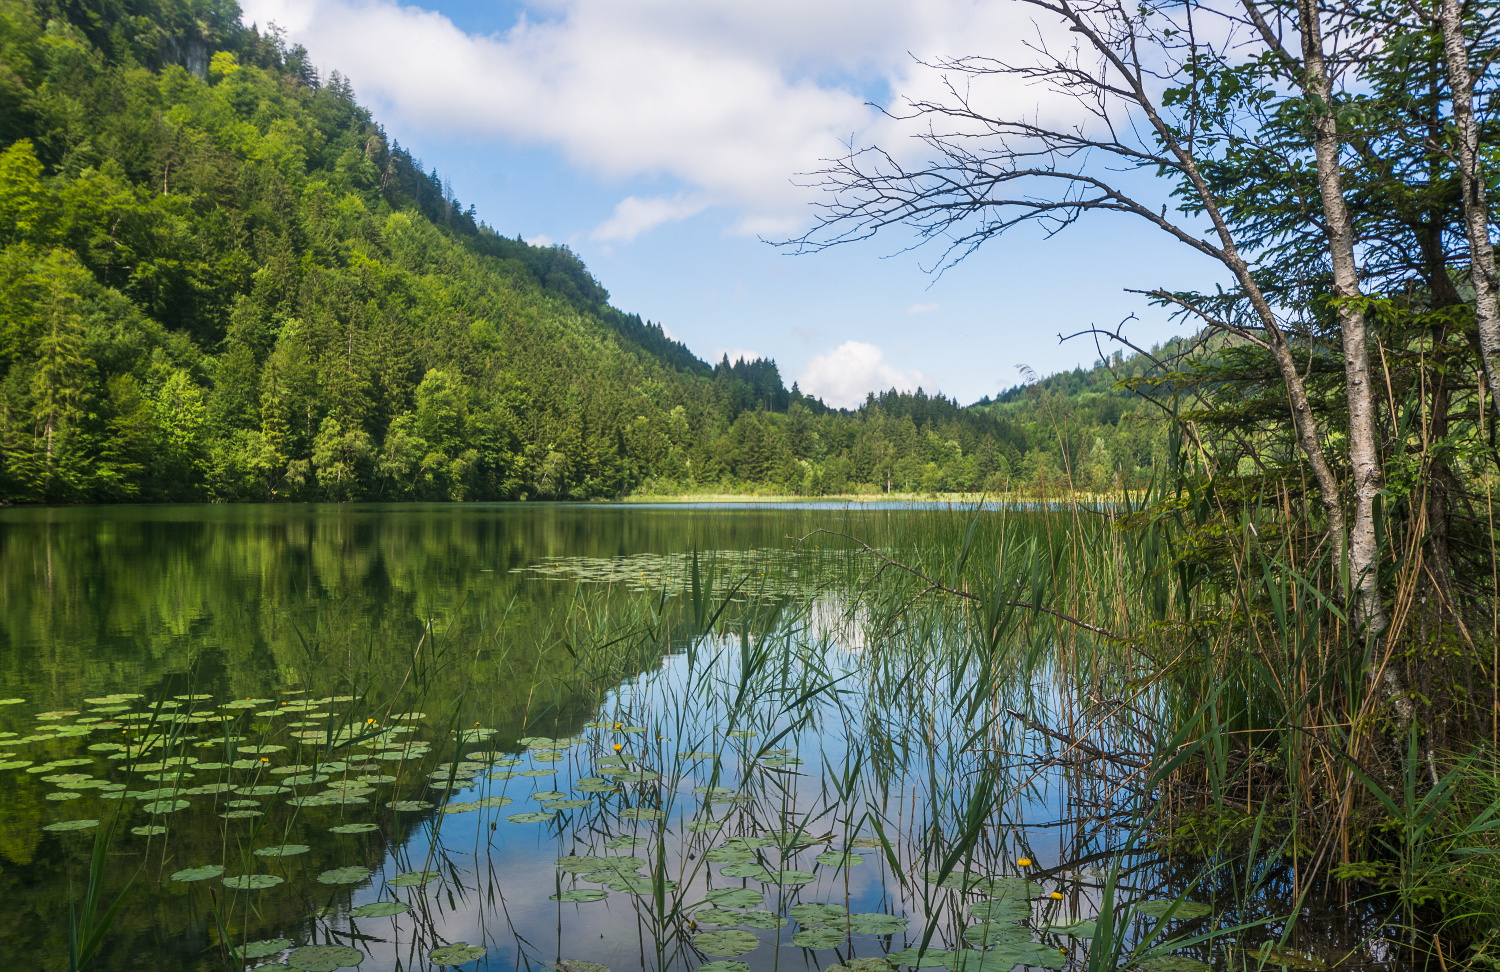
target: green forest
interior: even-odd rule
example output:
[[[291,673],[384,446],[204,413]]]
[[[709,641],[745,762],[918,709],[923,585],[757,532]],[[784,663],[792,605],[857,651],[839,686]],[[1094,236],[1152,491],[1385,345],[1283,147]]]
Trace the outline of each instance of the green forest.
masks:
[[[786,385],[771,360],[704,363],[655,325],[610,306],[608,293],[566,246],[534,247],[493,230],[385,132],[338,73],[320,79],[304,50],[242,24],[235,4],[221,0],[80,3],[0,1],[0,479],[0,502],[103,502],[589,499],[648,493],[751,491],[800,494],[994,491],[1027,486],[1102,488],[1147,477],[1162,438],[1147,411],[1102,364],[1061,391],[1045,383],[970,409],[940,395],[884,393],[856,410],[834,410]]]

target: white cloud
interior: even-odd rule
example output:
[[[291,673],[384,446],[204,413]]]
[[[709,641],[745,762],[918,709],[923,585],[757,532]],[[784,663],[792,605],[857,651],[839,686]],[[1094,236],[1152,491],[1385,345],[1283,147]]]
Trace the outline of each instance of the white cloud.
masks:
[[[739,347],[716,347],[709,352],[705,359],[709,364],[718,365],[725,356],[732,364],[742,359],[748,362],[769,357],[761,352]]]
[[[613,215],[589,234],[592,239],[630,241],[641,233],[664,223],[683,220],[706,209],[704,201],[681,197],[640,199],[634,196],[629,196],[616,205]]]
[[[938,310],[940,306],[937,302],[932,303],[922,303],[914,304],[907,308],[906,314],[923,314],[932,312]]]
[[[919,371],[901,371],[885,363],[883,350],[874,345],[857,341],[850,341],[812,358],[796,380],[803,392],[823,399],[827,404],[837,407],[855,407],[863,403],[868,393],[890,390],[910,391],[931,381]]]
[[[532,246],[541,247],[549,247],[554,245],[555,241],[544,233],[525,239],[525,242]]]
[[[735,213],[735,232],[780,235],[805,223],[813,191],[793,184],[796,176],[839,154],[846,139],[908,151],[900,126],[867,106],[872,96],[939,97],[940,78],[910,58],[975,53],[1004,57],[1034,34],[1022,5],[968,0],[629,0],[532,0],[511,30],[487,36],[466,34],[442,14],[390,0],[240,0],[246,22],[277,23],[325,69],[339,69],[393,129],[472,137],[500,137],[558,148],[575,165],[606,178],[664,177],[684,187],[684,197],[625,200],[595,234],[621,240],[712,205]],[[997,97],[1030,110],[1045,93],[1017,82],[988,85],[982,79],[972,93],[979,103]]]

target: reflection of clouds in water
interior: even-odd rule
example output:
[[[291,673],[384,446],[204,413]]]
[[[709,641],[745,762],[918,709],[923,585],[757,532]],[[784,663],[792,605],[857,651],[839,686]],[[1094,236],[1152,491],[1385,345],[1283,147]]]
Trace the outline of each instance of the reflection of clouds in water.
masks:
[[[828,592],[819,595],[812,600],[808,610],[808,627],[817,639],[827,641],[849,652],[860,652],[868,646],[867,637],[870,610],[864,602],[839,592]]]

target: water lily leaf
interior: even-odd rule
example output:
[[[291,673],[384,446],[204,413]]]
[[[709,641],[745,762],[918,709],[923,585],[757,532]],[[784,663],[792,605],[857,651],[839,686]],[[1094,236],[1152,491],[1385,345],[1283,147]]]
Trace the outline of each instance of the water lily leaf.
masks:
[[[864,863],[864,858],[860,855],[847,851],[827,851],[816,856],[817,863],[828,866],[839,867],[847,867],[859,865]]]
[[[647,769],[622,769],[618,770],[606,770],[602,774],[612,777],[623,783],[632,782],[649,782],[660,778],[660,773]]]
[[[809,883],[815,880],[815,875],[811,872],[796,870],[768,870],[760,880],[783,886],[794,886]]]
[[[727,737],[736,738],[753,738],[758,734],[754,731],[750,730],[731,730],[725,733]]]
[[[748,849],[758,849],[775,845],[776,841],[768,837],[742,835],[727,838],[722,846]]]
[[[385,805],[389,808],[397,811],[406,812],[424,811],[432,808],[436,805],[428,801],[409,800],[399,800],[389,802]]]
[[[385,917],[403,914],[410,910],[410,905],[397,901],[377,901],[349,909],[349,914],[353,917],[364,918]]]
[[[399,874],[388,883],[392,886],[399,887],[415,887],[424,885],[440,877],[439,872],[429,871],[415,871]]]
[[[619,726],[614,731],[633,734],[636,733],[642,733],[646,731],[645,727],[637,726]]]
[[[334,972],[338,969],[357,966],[365,959],[364,953],[357,949],[339,945],[318,945],[296,949],[288,956],[287,965],[291,968],[308,972]]]
[[[541,812],[521,813],[509,815],[505,818],[510,822],[517,823],[539,823],[553,820],[554,813],[549,811],[547,812]]]
[[[592,805],[592,801],[585,799],[564,799],[560,800],[549,801],[543,804],[544,809],[551,810],[567,810],[580,809]]]
[[[558,868],[566,873],[582,874],[591,873],[602,869],[604,865],[603,859],[597,857],[570,855],[558,859],[554,862]]]
[[[226,887],[236,890],[260,890],[275,886],[284,882],[283,878],[278,876],[265,874],[243,874],[224,878],[222,883]]]
[[[922,878],[930,883],[936,883],[939,887],[958,890],[969,890],[990,879],[982,875],[959,871],[955,871],[944,877],[938,870],[923,873]]]
[[[99,825],[100,821],[96,819],[77,819],[57,822],[41,827],[44,831],[57,832],[64,832],[90,829]]]
[[[727,960],[719,960],[698,965],[696,972],[750,972],[750,966],[745,963]]]
[[[1210,972],[1212,966],[1198,960],[1178,955],[1167,955],[1146,959],[1139,963],[1140,968],[1155,972]],[[1270,966],[1275,966],[1276,962],[1268,962]],[[1323,968],[1320,964],[1317,968]]]
[[[655,881],[652,877],[631,872],[613,872],[607,880],[598,882],[613,890],[633,894],[649,894],[654,892],[656,887]],[[670,892],[677,888],[677,882],[668,880],[663,882],[666,891]]]
[[[145,825],[130,828],[131,833],[138,836],[156,836],[167,832],[169,828],[159,825]]]
[[[24,703],[26,700],[22,698],[8,698],[6,699],[0,699],[0,705],[11,705]]]
[[[293,943],[291,939],[263,940],[249,943],[232,949],[232,954],[242,959],[255,959],[272,955],[291,947]]]
[[[370,877],[372,872],[369,868],[361,866],[347,866],[341,868],[331,869],[320,873],[316,879],[321,883],[333,885],[360,883]]]
[[[789,922],[786,918],[776,913],[762,910],[746,911],[740,915],[740,923],[753,928],[764,929],[773,929],[785,926]]]
[[[760,943],[759,939],[747,932],[735,930],[707,932],[694,935],[692,941],[699,950],[711,955],[727,956],[731,957],[747,953],[755,949]]]
[[[784,756],[768,757],[760,760],[761,765],[774,768],[803,765],[803,760],[794,757]]]
[[[839,904],[809,902],[792,906],[788,911],[789,915],[805,926],[825,923],[843,918],[848,914],[847,909]]]
[[[972,888],[994,898],[1012,898],[1028,900],[1043,896],[1045,892],[1041,886],[1020,877],[1003,877],[978,881]]]
[[[684,824],[684,829],[691,832],[700,833],[721,829],[726,825],[727,821],[723,820],[705,819],[695,819]]]
[[[1185,900],[1157,899],[1135,903],[1135,912],[1157,918],[1164,918],[1170,910],[1173,918],[1184,920],[1199,918],[1212,912],[1211,906],[1203,903]]]
[[[1081,919],[1067,924],[1055,924],[1046,926],[1044,930],[1050,933],[1083,939],[1092,938],[1097,934],[1096,920]]]
[[[592,902],[605,899],[609,893],[605,890],[597,888],[583,888],[564,891],[550,896],[551,900],[566,902],[581,903]]]
[[[1039,943],[1027,941],[1000,945],[988,952],[977,952],[967,951],[960,953],[962,959],[956,959],[952,967],[958,969],[961,962],[977,962],[1008,963],[1012,966],[1023,965],[1059,970],[1065,967],[1067,960],[1065,952]],[[970,970],[982,967],[970,966]],[[981,958],[988,955],[989,959]]]
[[[849,933],[883,935],[894,934],[907,928],[908,918],[882,913],[856,913],[843,920],[834,922],[836,926],[847,927]]]
[[[705,896],[707,900],[723,908],[747,908],[752,907],[764,901],[764,895],[760,891],[744,888],[728,888],[708,891]]]
[[[615,784],[605,780],[596,778],[587,778],[577,781],[572,787],[575,791],[589,793],[596,793],[609,792],[615,790]]]
[[[1024,900],[1012,898],[1000,898],[973,903],[969,908],[970,914],[976,921],[994,921],[1015,922],[1025,920],[1031,916],[1032,910],[1030,903]]]
[[[64,790],[46,794],[44,799],[51,801],[67,801],[81,798],[83,794],[73,791]]]
[[[753,851],[735,847],[716,847],[702,854],[702,860],[711,863],[738,864],[749,862],[755,860],[755,855]]]
[[[698,911],[693,914],[693,919],[701,925],[712,927],[729,927],[736,926],[742,923],[742,912],[716,907],[710,907]]]
[[[295,844],[287,844],[278,846],[257,849],[252,852],[257,856],[270,857],[285,857],[298,855],[307,852],[311,849],[309,845]]]
[[[987,948],[999,945],[1019,944],[1030,940],[1029,932],[1017,924],[1000,922],[987,922],[970,926],[964,930],[963,937],[966,942],[980,948]]]
[[[629,835],[623,835],[610,839],[604,846],[611,849],[618,849],[631,848],[649,843],[645,838]]]
[[[330,833],[345,834],[367,833],[378,829],[378,825],[371,823],[349,823],[328,828]]]
[[[443,814],[455,814],[476,811],[479,807],[479,802],[454,802],[444,806],[442,810]]]
[[[792,936],[792,944],[799,947],[817,949],[834,948],[843,945],[847,938],[845,931],[840,928],[827,926],[803,929]]]
[[[919,949],[914,947],[888,953],[885,958],[892,964],[923,968],[930,967],[947,967],[952,958],[953,953],[947,950],[939,949],[929,949],[919,957]]]
[[[750,878],[759,880],[766,870],[760,864],[752,859],[747,859],[721,869],[721,873],[727,877],[740,878]]]
[[[218,815],[225,819],[248,819],[261,816],[263,811],[248,809],[230,810]]]
[[[538,791],[532,794],[532,799],[539,801],[549,801],[563,799],[569,795],[563,791],[549,790],[545,791]]]
[[[1255,950],[1247,952],[1251,958],[1266,965],[1284,968],[1321,970],[1326,968],[1326,963],[1319,958],[1297,951],[1280,947],[1268,941]],[[1196,969],[1180,968],[1167,969],[1153,968],[1150,972],[1196,972]],[[1163,956],[1159,958],[1191,962],[1195,961],[1182,956]]]
[[[664,811],[652,808],[634,807],[619,811],[619,816],[626,819],[645,820],[657,820],[662,819],[667,815]]]
[[[519,771],[516,775],[524,777],[542,777],[555,775],[556,770],[540,769],[529,769],[531,770]]]
[[[144,804],[141,808],[144,812],[152,814],[161,814],[174,812],[190,807],[190,801],[178,799],[176,800],[162,800]]]
[[[462,942],[457,942],[429,951],[429,958],[436,964],[440,966],[457,966],[482,958],[486,953],[486,948]]]

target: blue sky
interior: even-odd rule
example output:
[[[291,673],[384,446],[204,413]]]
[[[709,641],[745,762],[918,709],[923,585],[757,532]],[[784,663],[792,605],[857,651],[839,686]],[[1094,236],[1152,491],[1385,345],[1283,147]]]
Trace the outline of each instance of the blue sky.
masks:
[[[528,3],[446,0],[402,5],[385,0],[242,0],[246,21],[274,22],[307,47],[322,72],[342,71],[392,136],[449,179],[456,195],[502,234],[572,246],[611,293],[616,306],[660,323],[703,358],[752,352],[776,358],[785,378],[837,405],[853,404],[871,389],[921,386],[969,401],[1016,383],[1019,364],[1046,374],[1095,359],[1094,346],[1079,339],[1059,346],[1057,335],[1138,315],[1128,331],[1146,344],[1177,333],[1177,326],[1125,288],[1208,287],[1219,277],[1211,263],[1128,217],[1101,215],[1048,240],[1028,229],[993,242],[939,278],[928,272],[939,251],[900,252],[910,239],[894,234],[812,255],[792,256],[759,238],[785,238],[808,226],[819,196],[795,182],[848,140],[912,152],[911,133],[866,106],[934,92],[939,77],[911,57],[1016,52],[1022,39],[1039,35],[1020,5],[972,0],[760,0],[536,0]],[[986,91],[995,112],[1040,112],[1065,119],[1068,110],[1030,89]]]

